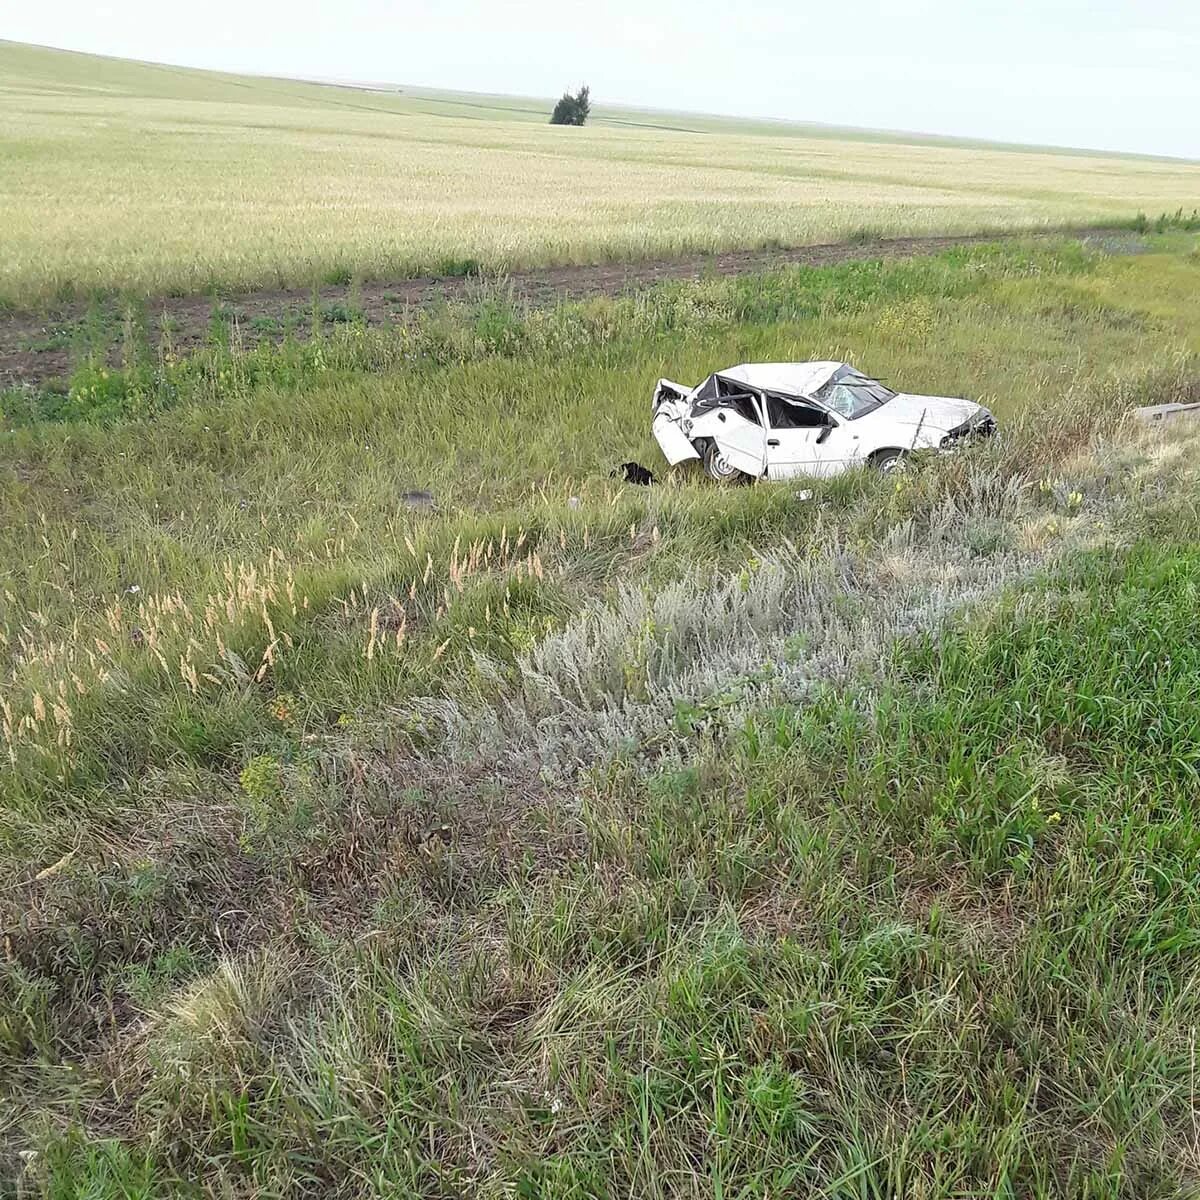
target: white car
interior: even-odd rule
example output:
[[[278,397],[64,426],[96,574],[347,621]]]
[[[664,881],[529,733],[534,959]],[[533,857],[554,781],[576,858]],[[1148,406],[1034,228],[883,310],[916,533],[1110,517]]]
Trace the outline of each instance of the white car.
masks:
[[[671,465],[699,458],[710,477],[720,482],[800,476],[830,476],[862,464],[890,472],[912,451],[950,449],[970,437],[989,436],[995,431],[995,419],[986,408],[965,399],[899,394],[844,362],[743,364],[713,374],[695,389],[660,379],[653,400],[653,433]]]

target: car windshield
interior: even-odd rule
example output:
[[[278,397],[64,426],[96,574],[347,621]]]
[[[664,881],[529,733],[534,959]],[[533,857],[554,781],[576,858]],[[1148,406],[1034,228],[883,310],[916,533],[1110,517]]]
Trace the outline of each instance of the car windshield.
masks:
[[[836,376],[818,392],[816,398],[829,409],[844,418],[852,420],[874,411],[893,398],[897,394],[879,382],[855,373],[848,372]]]

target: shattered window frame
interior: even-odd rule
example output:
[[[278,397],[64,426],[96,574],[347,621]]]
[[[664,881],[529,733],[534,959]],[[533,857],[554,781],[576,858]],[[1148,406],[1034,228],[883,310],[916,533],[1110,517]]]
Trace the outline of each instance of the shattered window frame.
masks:
[[[692,401],[693,416],[724,408],[732,411],[748,422],[760,428],[765,428],[764,416],[758,391],[736,380],[714,373],[697,389]]]
[[[764,391],[762,396],[768,424],[767,428],[771,430],[789,430],[823,428],[831,422],[832,417],[828,409],[813,401],[776,391]],[[803,423],[788,421],[781,423],[776,420],[776,414],[782,415],[789,410],[798,413],[810,413],[819,419]]]
[[[749,423],[761,428],[766,428],[763,417],[760,397],[753,390],[745,390],[740,392],[721,397],[719,406],[731,410]]]

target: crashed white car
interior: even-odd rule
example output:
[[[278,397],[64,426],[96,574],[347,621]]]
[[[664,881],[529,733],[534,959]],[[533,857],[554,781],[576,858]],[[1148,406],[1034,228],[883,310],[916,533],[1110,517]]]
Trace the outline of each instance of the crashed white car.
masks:
[[[948,450],[971,438],[991,435],[995,430],[995,419],[987,409],[966,399],[900,394],[844,362],[743,364],[715,373],[694,389],[661,379],[653,399],[653,433],[671,465],[698,458],[712,479],[723,482],[808,476],[832,476],[855,466],[870,465],[882,471],[894,470],[908,453],[923,450]]]

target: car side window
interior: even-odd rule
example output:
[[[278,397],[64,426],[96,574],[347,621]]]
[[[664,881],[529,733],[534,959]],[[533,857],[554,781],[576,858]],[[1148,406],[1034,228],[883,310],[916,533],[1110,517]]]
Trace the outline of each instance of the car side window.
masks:
[[[773,429],[803,429],[824,427],[828,422],[827,414],[823,411],[811,406],[787,401],[778,396],[767,393],[767,411],[770,424]]]

